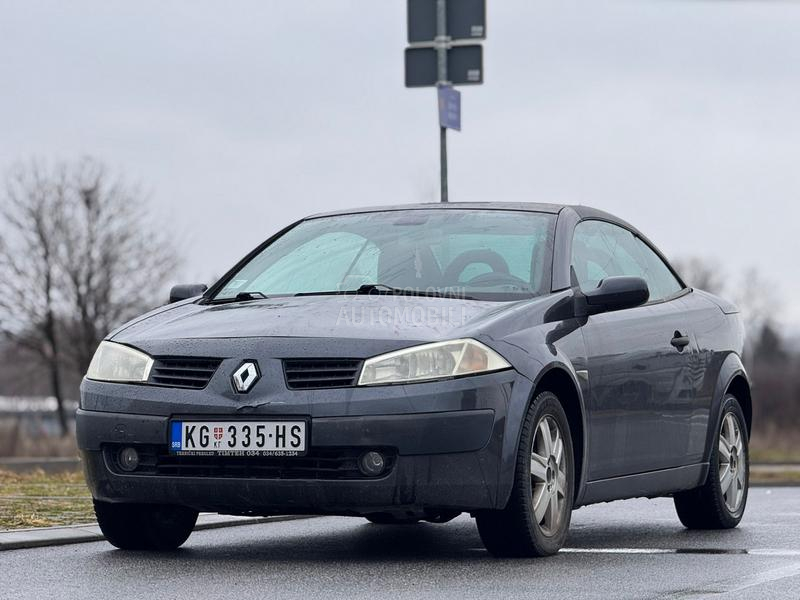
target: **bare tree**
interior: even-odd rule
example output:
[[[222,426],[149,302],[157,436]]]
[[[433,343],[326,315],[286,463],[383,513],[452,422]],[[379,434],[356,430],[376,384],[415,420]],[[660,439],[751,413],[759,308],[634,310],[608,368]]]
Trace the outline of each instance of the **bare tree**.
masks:
[[[760,336],[765,325],[779,321],[780,317],[781,302],[777,290],[777,285],[773,282],[762,276],[758,269],[754,267],[750,267],[743,272],[731,298],[740,308],[748,328],[748,333],[755,339]]]
[[[147,204],[139,187],[127,185],[120,177],[111,176],[105,166],[86,158],[73,169],[67,206],[68,222],[72,225],[65,231],[63,270],[65,281],[64,291],[69,305],[65,326],[72,342],[70,346],[76,367],[80,372],[85,372],[98,343],[109,330],[154,305],[154,295],[162,290],[168,277],[173,275],[179,261],[172,243],[163,229],[155,229],[146,214]]]
[[[58,402],[62,426],[66,432],[66,422],[63,412],[62,374],[68,369],[72,379],[85,373],[97,344],[110,329],[158,303],[155,299],[179,262],[171,238],[148,218],[146,200],[138,187],[127,185],[121,177],[110,174],[103,165],[90,158],[74,163],[62,163],[50,169],[35,161],[17,166],[7,176],[5,194],[0,209],[3,235],[0,241],[0,328],[6,337],[40,357],[50,373],[51,389]]]
[[[780,304],[775,284],[763,277],[756,267],[747,268],[738,278],[732,278],[713,260],[695,256],[676,260],[673,264],[688,285],[722,296],[737,304],[741,310],[750,336],[755,339],[761,336],[763,328],[779,319]]]
[[[724,292],[725,286],[725,273],[718,263],[704,258],[694,256],[679,259],[674,262],[674,266],[687,285],[716,294],[720,294]]]
[[[61,168],[47,174],[38,163],[32,163],[27,167],[19,166],[10,172],[6,180],[5,198],[0,210],[4,232],[0,240],[0,315],[3,334],[20,347],[30,351],[41,360],[48,370],[51,392],[58,402],[58,415],[62,430],[66,432],[66,418],[64,414],[60,367],[59,339],[57,333],[57,312],[62,300],[59,283],[59,261],[61,233],[64,228],[64,198],[67,185],[65,173]]]

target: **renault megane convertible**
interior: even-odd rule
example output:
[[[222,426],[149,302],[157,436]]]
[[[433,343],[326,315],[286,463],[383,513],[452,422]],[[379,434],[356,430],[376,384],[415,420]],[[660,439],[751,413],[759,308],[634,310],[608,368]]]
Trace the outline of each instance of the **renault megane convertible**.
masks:
[[[290,225],[259,246],[209,289],[198,285],[175,286],[169,304],[121,326],[101,343],[82,384],[76,431],[100,527],[112,545],[125,549],[174,550],[188,539],[200,510],[237,515],[307,514],[360,516],[379,524],[447,521],[464,512],[472,514],[486,548],[495,556],[541,556],[556,553],[564,542],[575,507],[625,498],[672,496],[681,522],[688,528],[732,528],[742,519],[748,493],[748,439],[752,415],[750,388],[742,361],[743,327],[736,306],[708,293],[687,287],[662,254],[636,229],[614,216],[582,206],[453,203],[360,209],[310,217]]]

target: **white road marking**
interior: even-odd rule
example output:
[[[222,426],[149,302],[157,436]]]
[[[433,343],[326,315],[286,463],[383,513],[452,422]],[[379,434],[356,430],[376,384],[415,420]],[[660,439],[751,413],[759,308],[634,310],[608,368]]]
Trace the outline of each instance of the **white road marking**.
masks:
[[[746,589],[792,577],[800,576],[800,563],[795,564],[758,573],[754,575],[744,577],[725,586],[723,591],[726,593],[742,591]]]
[[[654,548],[561,548],[560,553],[617,554],[699,554],[718,555],[733,554],[762,556],[785,557],[795,557],[800,556],[800,550],[790,549],[726,549],[704,548],[684,548],[676,549]]]
[[[562,548],[558,553],[580,553],[603,554],[672,554],[677,553],[677,550],[668,549],[646,548]]]

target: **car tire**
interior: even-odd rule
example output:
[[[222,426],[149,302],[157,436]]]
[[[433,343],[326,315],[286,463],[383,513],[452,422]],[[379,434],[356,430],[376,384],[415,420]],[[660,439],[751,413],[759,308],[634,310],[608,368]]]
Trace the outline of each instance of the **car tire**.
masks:
[[[569,527],[574,497],[574,457],[568,419],[556,395],[550,392],[539,393],[529,407],[522,426],[517,454],[514,483],[507,505],[501,510],[486,510],[475,513],[478,530],[486,549],[495,557],[537,557],[555,554],[564,544]]]
[[[701,487],[674,494],[674,503],[679,518],[683,525],[690,529],[729,529],[737,526],[744,513],[749,487],[749,460],[748,433],[742,409],[737,399],[730,394],[723,399],[722,416],[710,457],[709,472],[705,483]]]
[[[101,530],[109,543],[122,550],[139,550],[168,551],[177,549],[186,541],[193,530],[199,513],[187,507],[171,505],[163,505],[112,503],[94,501],[94,510]]]
[[[411,517],[405,518],[396,517],[387,513],[373,513],[364,517],[371,523],[381,525],[410,525],[419,523],[420,519]]]

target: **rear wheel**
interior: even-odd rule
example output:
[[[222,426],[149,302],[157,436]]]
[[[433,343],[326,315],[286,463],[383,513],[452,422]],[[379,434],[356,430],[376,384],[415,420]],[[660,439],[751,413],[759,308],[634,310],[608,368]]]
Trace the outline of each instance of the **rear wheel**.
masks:
[[[118,548],[126,550],[147,550],[164,551],[175,550],[185,542],[193,530],[199,513],[187,507],[170,505],[131,504],[94,501],[94,507],[100,529],[110,543]]]
[[[556,554],[565,541],[571,517],[574,485],[574,466],[573,451],[568,421],[558,398],[552,392],[543,392],[536,397],[530,406],[523,424],[517,456],[515,479],[510,498],[504,509],[481,511],[475,515],[482,541],[491,554],[500,557],[532,557]]]
[[[677,513],[682,523],[689,529],[725,529],[735,527],[741,520],[745,509],[749,487],[749,455],[747,430],[742,410],[736,398],[729,394],[723,401],[721,425],[717,433],[716,443],[712,449],[709,472],[706,482],[699,488],[675,494],[674,501]]]

